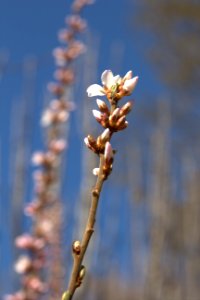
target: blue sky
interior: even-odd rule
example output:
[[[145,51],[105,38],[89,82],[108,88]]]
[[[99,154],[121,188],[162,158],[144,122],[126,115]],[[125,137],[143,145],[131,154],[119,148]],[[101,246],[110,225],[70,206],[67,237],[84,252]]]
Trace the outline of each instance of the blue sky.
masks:
[[[51,50],[59,45],[56,32],[64,26],[64,18],[70,13],[69,6],[72,1],[62,0],[0,0],[0,66],[3,57],[8,57],[8,63],[5,70],[0,67],[0,228],[0,298],[2,293],[10,291],[10,283],[8,279],[13,273],[10,261],[14,247],[13,246],[12,232],[7,230],[11,228],[10,211],[11,186],[13,178],[13,161],[8,159],[13,157],[17,151],[16,146],[12,133],[13,126],[15,126],[18,142],[23,134],[21,103],[26,103],[26,99],[22,99],[21,95],[28,92],[24,90],[25,76],[28,81],[24,67],[26,59],[35,56],[37,63],[37,73],[31,105],[27,118],[29,122],[33,127],[30,135],[27,140],[31,142],[29,153],[26,153],[26,173],[29,179],[25,178],[27,185],[23,201],[29,201],[32,197],[32,179],[30,161],[32,151],[41,149],[42,132],[39,123],[46,91],[46,84],[53,79],[54,63]],[[180,105],[169,107],[178,115],[187,116],[187,111],[182,115],[182,97],[177,97],[176,91],[172,95],[172,89],[165,87],[154,68],[145,57],[145,52],[148,53],[148,43],[153,41],[146,30],[141,34],[140,28],[134,28],[130,26],[130,20],[137,16],[137,0],[97,0],[94,4],[84,9],[83,16],[88,21],[89,31],[84,38],[86,42],[89,35],[91,46],[98,51],[97,68],[94,72],[95,78],[90,84],[95,83],[97,77],[100,83],[100,76],[103,70],[111,69],[116,73],[125,74],[128,70],[132,69],[135,75],[139,75],[139,83],[134,93],[135,107],[129,117],[130,125],[123,136],[119,134],[119,138],[113,140],[123,146],[123,141],[129,142],[137,138],[140,142],[144,142],[140,155],[144,158],[143,172],[145,184],[149,185],[147,177],[151,152],[148,152],[149,135],[144,135],[144,129],[149,132],[148,121],[149,111],[154,112],[153,119],[158,109],[154,101],[163,96],[164,101],[171,101],[172,106],[175,100]],[[111,175],[111,180],[107,182],[102,197],[106,199],[100,203],[99,215],[103,216],[118,210],[119,227],[115,230],[110,226],[108,218],[102,218],[98,220],[102,228],[98,251],[94,256],[94,263],[97,268],[100,254],[108,250],[111,254],[98,271],[102,275],[111,259],[113,266],[118,265],[121,273],[127,275],[130,268],[127,258],[134,247],[127,238],[132,220],[136,223],[137,239],[140,245],[140,259],[144,266],[148,247],[147,223],[149,215],[146,203],[134,209],[134,214],[130,216],[129,190],[124,194],[124,188],[118,187],[121,177],[126,182],[126,177],[120,168],[124,160],[129,168],[134,168],[134,165],[129,163],[124,147],[119,147],[119,159],[114,166],[117,176]],[[67,158],[67,168],[73,171],[66,172],[67,179],[68,197],[71,201],[72,208],[76,205],[80,190],[76,180],[81,178],[80,166],[81,162],[81,145],[83,145],[83,134],[80,130],[81,100],[86,100],[85,86],[79,101],[80,106],[72,115],[73,132],[70,133],[70,147]],[[112,253],[111,245],[114,239],[116,246],[121,245],[120,251]],[[176,120],[175,118],[172,123],[175,142],[179,142],[178,135],[174,129]],[[188,149],[192,148],[192,144],[186,143],[183,136],[183,143],[180,147]],[[188,122],[182,122],[179,126],[188,126],[192,120],[191,115],[188,115]],[[198,128],[198,106],[194,106],[196,123]],[[182,162],[181,155],[177,162],[177,148],[173,147],[176,153],[175,160],[179,166]],[[89,107],[95,108],[95,101],[90,99]],[[76,216],[68,214],[70,221],[76,221]],[[107,237],[107,231],[113,233],[112,240]],[[185,103],[189,106],[194,104],[190,98]],[[79,83],[85,74],[80,73],[78,77]],[[137,278],[142,274],[136,273],[139,269],[133,269]],[[119,175],[120,179],[116,182],[111,181]],[[111,197],[107,194],[107,190],[113,193]],[[108,200],[112,200],[113,197],[117,203]],[[1,284],[4,290],[1,292]],[[159,47],[159,42],[155,45]],[[173,171],[176,167],[175,163]],[[27,222],[23,220],[23,224]]]
[[[16,150],[12,148],[10,133],[11,133],[10,120],[11,113],[13,109],[13,103],[16,110],[20,110],[20,98],[23,88],[21,84],[23,76],[23,64],[26,57],[34,56],[39,58],[40,63],[38,69],[37,88],[34,95],[34,119],[39,120],[42,106],[41,101],[47,84],[52,78],[52,73],[54,69],[53,59],[51,55],[53,48],[58,47],[57,34],[58,30],[62,28],[64,24],[64,18],[69,12],[69,1],[59,0],[0,0],[0,53],[9,54],[9,61],[7,73],[0,83],[0,117],[1,165],[1,171],[0,173],[2,198],[0,204],[9,210],[9,203],[5,203],[5,199],[9,199],[10,180],[10,162],[8,162],[8,155]],[[153,93],[157,89],[162,90],[162,86],[156,77],[152,76],[153,71],[142,56],[137,45],[137,40],[134,41],[134,35],[129,25],[129,18],[135,13],[134,8],[134,4],[127,0],[96,0],[95,4],[87,7],[84,11],[83,15],[87,20],[91,34],[95,41],[99,41],[97,46],[98,52],[98,67],[97,74],[99,79],[103,70],[112,68],[115,73],[125,74],[128,70],[132,69],[136,75],[139,75],[140,80],[134,96],[141,99],[136,106],[136,111],[138,106],[141,110],[143,103],[149,100],[145,99],[145,95]],[[33,137],[37,144],[41,135],[40,129],[37,123],[33,131]],[[116,52],[120,54],[122,50],[122,62],[115,61],[112,55]],[[76,151],[69,154],[71,162],[75,159],[79,162],[79,158],[73,158],[80,153]],[[127,256],[128,246],[124,242],[123,253],[123,257]],[[122,219],[125,220],[129,217],[125,208],[122,214]],[[76,188],[71,194],[77,196]],[[128,267],[126,258],[125,260],[125,271]],[[6,245],[8,248],[10,242],[6,239]],[[125,238],[122,232],[121,237]]]

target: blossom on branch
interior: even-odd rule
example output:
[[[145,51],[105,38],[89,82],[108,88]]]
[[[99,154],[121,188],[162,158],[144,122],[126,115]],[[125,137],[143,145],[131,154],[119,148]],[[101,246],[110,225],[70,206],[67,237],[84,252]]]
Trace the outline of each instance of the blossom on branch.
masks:
[[[118,75],[114,76],[111,70],[105,70],[102,74],[101,76],[102,86],[98,84],[93,84],[89,86],[87,90],[88,96],[89,97],[98,96],[102,96],[106,95],[109,100],[113,96],[119,99],[121,99],[123,96],[130,95],[134,89],[136,85],[138,80],[138,76],[132,77],[132,71],[128,71],[124,77],[123,78]]]

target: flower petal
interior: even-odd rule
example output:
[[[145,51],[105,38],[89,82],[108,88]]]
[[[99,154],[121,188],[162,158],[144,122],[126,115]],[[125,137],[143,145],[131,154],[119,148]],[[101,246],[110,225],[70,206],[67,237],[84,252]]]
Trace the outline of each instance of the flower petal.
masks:
[[[102,73],[101,80],[103,85],[110,89],[115,83],[113,74],[111,70],[106,70]]]
[[[121,77],[118,75],[117,75],[113,77],[113,84],[116,84],[121,82]]]
[[[102,86],[101,86],[97,84],[93,84],[89,86],[86,91],[87,91],[88,95],[88,97],[99,96],[103,96],[105,94],[103,89]]]
[[[136,75],[136,77],[126,80],[123,86],[123,87],[129,94],[132,93],[132,92],[134,89],[138,81],[138,77]]]
[[[126,80],[128,80],[132,78],[132,71],[130,71],[132,70],[128,71],[125,75],[123,79]]]

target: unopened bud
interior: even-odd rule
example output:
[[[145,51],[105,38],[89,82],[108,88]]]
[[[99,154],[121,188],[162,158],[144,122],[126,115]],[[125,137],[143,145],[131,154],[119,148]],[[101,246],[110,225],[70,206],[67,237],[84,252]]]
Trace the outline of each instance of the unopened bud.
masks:
[[[122,130],[128,127],[128,121],[126,121],[117,129]]]
[[[101,141],[104,142],[108,141],[108,140],[110,137],[110,132],[109,128],[106,128],[103,132],[100,137]]]
[[[62,110],[58,112],[57,116],[57,120],[62,123],[66,122],[67,121],[69,117],[69,113],[67,111],[63,110]]]
[[[116,126],[119,128],[117,129],[121,129],[121,126],[123,126],[126,120],[126,118],[127,117],[124,116],[120,117],[116,124]]]
[[[96,148],[97,144],[96,146],[96,140],[90,135],[88,135],[88,136],[84,138],[84,141],[87,147],[91,150],[95,152],[96,152],[97,149]]]
[[[136,77],[129,79],[124,82],[123,88],[127,93],[129,95],[131,94],[135,87],[138,81],[138,77],[136,75]]]
[[[130,102],[128,102],[122,106],[120,110],[120,117],[124,115],[126,115],[130,112],[132,107],[132,103]]]
[[[32,157],[32,163],[37,166],[42,165],[45,161],[45,156],[43,152],[35,152]]]
[[[69,300],[70,299],[70,295],[69,291],[66,291],[62,296],[62,300]]]
[[[111,142],[106,142],[105,146],[104,155],[104,157],[107,164],[108,162],[108,164],[112,161],[113,157],[113,152],[112,147],[110,143]]]
[[[56,83],[52,82],[48,84],[48,88],[50,91],[51,92],[57,96],[62,96],[64,94],[64,90],[63,86],[60,85]]]
[[[120,108],[117,108],[113,111],[112,116],[113,119],[118,117],[119,116]]]
[[[85,276],[86,272],[86,270],[85,266],[82,265],[80,269],[79,276],[80,281],[82,281]]]
[[[99,174],[99,170],[101,169],[97,168],[94,168],[93,170],[93,174],[94,176],[98,176]]]
[[[101,122],[102,118],[102,114],[98,111],[96,110],[92,110],[93,115],[98,122]]]
[[[128,71],[124,77],[123,79],[124,81],[132,78],[132,71]]]
[[[113,126],[117,120],[118,117],[120,112],[120,108],[116,108],[110,116],[109,119],[110,125]]]
[[[79,255],[81,251],[81,245],[80,241],[74,241],[72,245],[73,254],[74,253],[77,255]]]
[[[106,113],[108,114],[109,112],[109,110],[105,102],[99,99],[97,99],[96,102],[101,112]]]
[[[24,255],[24,256],[19,257],[18,261],[15,263],[14,268],[17,273],[22,274],[26,273],[31,267],[32,265],[31,261],[29,257]]]
[[[63,139],[59,139],[57,140],[53,140],[51,141],[49,146],[53,152],[54,151],[57,154],[61,153],[65,148],[66,146],[66,141]]]
[[[41,121],[41,125],[44,127],[50,126],[52,123],[54,118],[54,114],[51,109],[46,109],[42,115]]]

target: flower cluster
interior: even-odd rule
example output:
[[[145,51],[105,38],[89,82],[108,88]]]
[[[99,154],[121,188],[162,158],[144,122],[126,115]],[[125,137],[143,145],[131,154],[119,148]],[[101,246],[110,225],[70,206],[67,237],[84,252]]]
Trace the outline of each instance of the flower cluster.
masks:
[[[101,79],[103,87],[97,84],[92,84],[92,85],[88,87],[87,92],[89,97],[98,96],[102,96],[106,95],[109,101],[117,101],[126,96],[131,94],[137,84],[138,78],[137,76],[133,77],[132,76],[132,71],[128,71],[124,77],[122,78],[118,75],[114,76],[112,72],[113,71],[107,70],[102,73]]]
[[[92,1],[79,1],[75,0],[72,7],[73,12],[71,16],[66,17],[66,27],[59,32],[59,36],[62,46],[54,49],[53,53],[57,69],[54,74],[55,82],[50,83],[48,87],[53,96],[53,99],[43,113],[41,120],[41,125],[46,128],[47,136],[46,150],[35,152],[32,157],[32,162],[38,169],[34,171],[33,177],[34,181],[34,199],[25,207],[25,214],[32,218],[32,231],[30,234],[26,233],[17,237],[15,243],[17,247],[23,250],[24,254],[19,257],[14,267],[16,272],[22,275],[22,286],[20,290],[14,294],[5,296],[5,300],[37,300],[44,294],[48,292],[50,300],[58,298],[62,289],[62,278],[63,270],[58,267],[62,268],[60,253],[60,246],[61,208],[61,204],[59,200],[59,178],[62,154],[67,147],[67,143],[63,136],[66,136],[63,125],[68,121],[70,113],[75,107],[73,102],[68,100],[69,90],[75,79],[75,75],[72,66],[72,62],[81,54],[85,51],[85,45],[75,37],[86,28],[86,22],[78,14],[83,7]],[[45,274],[50,274],[48,280]]]
[[[121,77],[118,75],[114,76],[111,70],[105,70],[102,74],[101,78],[102,86],[97,84],[93,84],[87,88],[87,92],[89,97],[98,96],[106,96],[110,107],[103,100],[97,99],[96,102],[99,110],[93,110],[93,114],[98,123],[100,123],[104,130],[96,139],[93,136],[89,135],[84,139],[84,141],[88,148],[98,155],[103,155],[104,157],[103,175],[105,180],[110,173],[112,169],[112,165],[114,157],[114,151],[110,143],[111,138],[113,133],[119,131],[124,130],[128,126],[128,122],[126,119],[127,114],[131,111],[132,105],[130,101],[126,102],[121,108],[118,105],[119,100],[126,96],[131,94],[137,83],[139,77],[132,77],[132,71],[127,72],[125,76]],[[93,171],[93,174],[97,176],[99,175],[100,169],[96,167]]]

